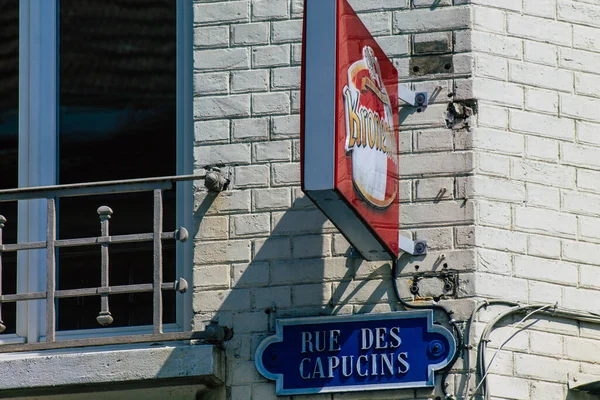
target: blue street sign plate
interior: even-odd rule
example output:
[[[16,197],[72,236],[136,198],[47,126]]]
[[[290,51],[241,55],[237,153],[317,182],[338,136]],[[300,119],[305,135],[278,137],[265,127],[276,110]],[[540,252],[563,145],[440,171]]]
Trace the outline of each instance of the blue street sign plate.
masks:
[[[256,350],[255,363],[259,372],[268,379],[276,380],[276,394],[287,395],[388,389],[429,387],[434,385],[434,372],[447,366],[456,352],[456,342],[450,331],[441,326],[433,324],[433,313],[430,309],[417,311],[342,316],[277,319],[276,334],[263,340]]]

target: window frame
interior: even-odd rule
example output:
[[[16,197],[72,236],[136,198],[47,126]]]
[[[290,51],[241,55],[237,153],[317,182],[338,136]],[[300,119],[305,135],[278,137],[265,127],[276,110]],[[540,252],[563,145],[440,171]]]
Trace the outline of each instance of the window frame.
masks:
[[[58,162],[59,52],[60,0],[19,0],[19,187],[58,185]],[[193,169],[193,0],[176,0],[176,63],[177,67],[176,88],[176,175],[192,174]],[[45,340],[45,305],[43,301],[17,302],[17,325],[16,334],[2,335],[0,343],[37,342]],[[19,252],[17,264],[17,293],[45,291],[45,250]],[[18,221],[18,243],[46,240],[46,202],[41,200],[19,202]],[[186,181],[176,184],[176,226],[187,226],[193,219],[193,182]],[[90,329],[74,331],[56,331],[57,339],[127,335],[151,332],[153,327],[134,327]],[[176,297],[176,324],[165,325],[165,331],[190,331],[192,315],[192,290]],[[192,282],[193,250],[192,241],[176,244],[176,274]]]

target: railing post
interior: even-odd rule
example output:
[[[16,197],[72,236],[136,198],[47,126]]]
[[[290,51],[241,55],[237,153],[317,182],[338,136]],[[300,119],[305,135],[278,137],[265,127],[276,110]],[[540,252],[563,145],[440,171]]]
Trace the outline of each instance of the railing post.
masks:
[[[101,243],[101,288],[109,288],[109,244],[108,241]],[[100,325],[105,326],[112,324],[113,318],[109,310],[109,297],[107,293],[103,293],[101,296],[101,310],[96,319]],[[102,238],[108,238],[109,234],[109,220],[114,211],[111,208],[106,206],[100,206],[97,211],[101,222],[101,234]]]
[[[4,245],[3,244],[3,229],[7,221],[5,217],[2,215],[0,215],[0,246]],[[2,258],[3,254],[2,250],[0,250],[0,297],[2,294]],[[4,332],[6,328],[6,327],[2,319],[2,306],[0,303],[0,333]]]
[[[56,226],[56,216],[55,199],[50,197],[47,201],[47,238],[46,247],[47,251],[46,258],[47,283],[46,292],[46,342],[54,342],[55,340],[56,323],[55,312],[55,291],[56,267],[55,254]]]
[[[163,309],[162,304],[162,287],[161,289],[163,275],[162,266],[162,245],[161,238],[163,222],[162,190],[158,189],[154,191],[154,206],[153,229],[153,262],[154,266],[153,285],[153,323],[154,333],[157,334],[162,333],[162,313]]]

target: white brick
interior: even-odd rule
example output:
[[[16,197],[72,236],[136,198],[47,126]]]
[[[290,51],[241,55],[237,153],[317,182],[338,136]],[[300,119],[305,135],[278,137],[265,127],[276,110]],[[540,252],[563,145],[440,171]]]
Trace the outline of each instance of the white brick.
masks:
[[[592,171],[581,169],[577,170],[577,186],[580,188],[596,192],[600,192],[600,172]]]
[[[573,192],[564,192],[563,195],[562,202],[564,210],[574,212],[579,214],[596,216],[600,215],[600,196],[589,194]]]
[[[528,281],[529,295],[529,300],[528,298],[530,304],[537,304],[541,303],[550,304],[554,304],[558,303],[559,306],[563,306],[562,289],[562,285],[533,281]]]
[[[562,240],[562,255],[563,259],[578,262],[597,265],[600,258],[600,246],[593,244],[580,242],[576,242],[567,240]],[[573,309],[577,309],[579,307],[572,307]],[[600,306],[600,297],[598,300]]]
[[[271,92],[273,93],[257,94],[252,94],[252,111],[254,115],[265,114],[276,114],[289,113],[290,109],[290,102],[289,93],[285,92]]]
[[[570,362],[565,360],[557,360],[556,358],[542,357],[533,355],[521,354],[515,354],[515,371],[519,376],[545,380],[549,380],[555,382],[566,383],[567,379],[567,373],[575,373],[579,372],[578,364],[574,362]]]
[[[523,5],[523,9],[525,14],[543,17],[554,19],[556,14],[556,0],[524,0]]]
[[[595,145],[600,145],[600,124],[596,124],[582,121],[576,121],[577,131],[577,138],[580,143],[583,143]]]
[[[505,31],[506,23],[506,12],[502,10],[486,7],[474,7],[473,13],[474,25],[475,30],[491,31],[493,32],[502,33]]]
[[[485,249],[479,249],[478,254],[478,270],[495,274],[510,275],[512,271],[512,258],[511,254],[504,252]]]
[[[552,137],[558,139],[573,140],[574,138],[575,125],[573,120],[565,118],[557,118],[552,116],[526,112],[511,110],[510,115],[510,125],[513,130],[535,133],[544,136]]]
[[[220,23],[246,21],[249,17],[248,10],[248,1],[229,1],[231,2],[207,3],[194,4],[194,22],[199,24],[212,23]]]
[[[463,206],[463,202],[453,202],[442,202],[435,204],[407,204],[401,207],[401,214],[400,218],[404,225],[408,226],[417,225],[431,225],[454,224],[458,222],[468,222],[474,219],[472,202]]]
[[[490,228],[484,227],[477,227],[475,231],[473,244],[482,247],[492,249],[512,252],[517,253],[525,253],[527,245],[526,239],[526,235],[522,233]]]
[[[227,94],[229,89],[229,73],[214,73],[194,74],[194,93],[199,95],[214,94]]]
[[[195,209],[202,208],[205,202],[210,202],[210,208],[207,212],[213,214],[217,213],[240,212],[250,211],[250,193],[245,191],[233,190],[228,190],[223,192],[215,199],[213,195],[206,192],[203,192],[195,194]]]
[[[231,262],[241,262],[250,260],[250,242],[244,240],[236,241],[230,240],[228,241],[220,241],[210,242],[206,241],[196,242],[196,247],[194,257],[194,262],[200,264]]]
[[[194,115],[196,118],[207,119],[215,119],[231,117],[238,117],[249,116],[250,112],[250,97],[247,95],[230,95],[223,97],[202,97],[194,99]]]
[[[571,167],[525,160],[520,160],[514,159],[512,162],[512,175],[514,179],[560,187],[573,187],[575,179],[575,169]]]
[[[554,140],[541,138],[533,136],[528,136],[526,142],[526,152],[527,158],[536,159],[547,161],[558,162],[559,150],[558,143]]]
[[[580,274],[579,281],[580,287],[584,287],[598,289],[600,288],[600,267],[596,265],[591,266],[589,265],[580,265]]]
[[[267,91],[269,84],[268,70],[250,70],[248,71],[236,71],[232,73],[231,84],[231,88],[232,92],[246,92]]]
[[[581,73],[575,73],[575,85],[576,93],[582,95],[596,97],[600,97],[600,88],[597,86],[600,85],[600,76],[596,75]]]
[[[234,169],[234,186],[238,188],[268,186],[269,180],[269,169],[268,165],[251,165],[247,166],[239,166]]]
[[[565,352],[567,356],[572,359],[592,362],[596,363],[600,362],[600,341],[573,337],[565,337]]]
[[[254,24],[248,24],[234,25],[232,28],[232,34],[233,44],[237,45],[241,45],[264,44],[268,43],[269,28],[269,24],[265,23],[256,23]]]
[[[328,303],[332,297],[331,283],[321,283],[323,284],[301,285],[296,285],[292,287],[292,299],[293,305],[297,307],[308,306],[321,306]]]
[[[527,205],[553,209],[558,210],[560,206],[560,193],[559,189],[540,185],[536,185],[528,183],[526,186],[527,193],[526,198]]]
[[[321,233],[324,227],[327,222],[327,218],[318,210],[309,210],[305,211],[274,212],[272,217],[273,219],[273,235],[280,234],[284,235],[286,234],[317,233]]]
[[[598,70],[594,67],[600,60],[600,54],[584,51],[561,47],[559,50],[559,67],[576,71],[580,71],[594,73]]]
[[[495,54],[496,55],[514,59],[522,59],[523,51],[523,43],[522,39],[508,37],[501,35],[478,31],[472,31],[472,47],[473,51]]]
[[[252,236],[268,234],[270,231],[270,215],[267,213],[263,213],[259,214],[237,215],[232,217],[231,221],[232,229],[232,233],[238,236]]]
[[[595,314],[600,306],[600,297],[597,290],[591,290],[580,288],[570,288],[568,287],[563,289],[564,295],[564,306],[571,309],[587,311]],[[582,354],[578,354],[579,352],[578,346],[570,346],[566,337],[565,340],[565,350],[567,354],[571,355],[571,357],[586,361],[590,357],[597,357],[598,353],[586,356]],[[595,262],[599,259],[596,257]],[[599,343],[599,341],[595,341],[595,343]]]
[[[429,199],[436,199],[440,200],[446,198],[453,198],[454,179],[450,178],[434,178],[432,179],[427,179],[417,180],[415,183],[415,188],[416,198],[420,200]]]
[[[272,70],[271,88],[275,89],[300,89],[300,67],[291,67],[289,68],[277,68]]]
[[[194,148],[194,157],[197,163],[202,166],[209,165],[238,164],[250,164],[250,146],[247,144],[228,144],[226,145],[202,146]]]
[[[480,152],[478,155],[478,167],[480,172],[487,174],[496,175],[504,177],[508,177],[510,173],[510,163],[508,157],[494,154]]]
[[[229,44],[229,31],[228,27],[224,26],[212,26],[210,27],[196,27],[194,30],[194,46],[206,48],[213,47],[227,47]]]
[[[558,19],[585,25],[591,25],[596,27],[600,27],[600,7],[597,2],[596,5],[579,2],[575,2],[564,0],[557,0],[558,14]]]
[[[525,93],[525,107],[527,110],[544,112],[556,114],[558,111],[558,94],[555,92],[530,88],[526,88]]]
[[[467,28],[470,23],[470,9],[466,7],[441,7],[432,11],[428,9],[422,9],[407,11],[398,11],[393,13],[393,19],[392,23],[393,33],[412,32],[420,32],[436,30],[449,30]]]
[[[409,54],[409,35],[395,35],[393,36],[385,36],[376,38],[377,42],[388,57],[405,56]]]
[[[288,139],[284,141],[276,141],[257,143],[253,144],[253,158],[255,162],[291,161],[291,143]]]
[[[492,203],[482,201],[478,201],[479,221],[482,225],[489,225],[504,228],[510,228],[511,224],[511,207],[509,204],[499,203],[498,202]]]
[[[252,0],[252,16],[253,20],[264,20],[281,19],[288,18],[290,11],[288,5],[290,0]]]
[[[527,301],[527,281],[523,279],[512,278],[488,273],[476,273],[476,290],[479,296],[488,296],[494,298],[500,298],[513,301]]]
[[[233,120],[232,125],[232,130],[233,138],[237,140],[252,139],[266,139],[268,135],[268,118],[253,118],[251,119],[239,119]]]
[[[331,236],[314,236],[302,236],[294,237],[292,241],[292,254],[294,258],[331,257]]]
[[[594,169],[600,169],[600,148],[596,148],[587,146],[576,145],[568,143],[563,143],[561,146],[561,159],[564,164],[574,165]]]
[[[514,268],[515,276],[530,279],[557,283],[574,286],[578,284],[578,265],[569,263],[532,257],[516,256]]]
[[[478,76],[494,78],[502,80],[506,80],[508,71],[508,64],[506,59],[500,57],[488,55],[481,54],[476,57],[477,73]]]
[[[194,311],[244,311],[249,309],[250,303],[250,292],[246,289],[236,289],[232,290],[211,290],[213,291],[204,290],[194,293],[193,306]]]
[[[515,210],[515,227],[522,230],[548,234],[561,237],[575,236],[577,232],[577,225],[576,216],[572,215],[559,213],[554,211],[528,207],[517,207]]]
[[[473,83],[473,97],[486,101],[494,102],[502,105],[515,106],[523,106],[524,93],[522,87],[512,83],[508,83],[483,79],[475,79]]]
[[[492,5],[497,8],[520,12],[522,9],[522,0],[506,0],[500,3]],[[467,4],[469,3],[474,4],[478,4],[486,6],[490,6],[489,1],[483,0],[469,0],[471,1],[461,2]]]
[[[499,128],[503,131],[508,125],[508,114],[507,109],[499,107],[495,107],[489,104],[483,103],[479,103],[479,112],[477,116],[479,126],[487,126],[495,128]]]
[[[271,37],[272,43],[279,43],[295,41],[300,41],[302,37],[302,26],[303,28],[302,20],[290,20],[288,21],[280,21],[272,23],[272,28]]]
[[[514,155],[520,155],[524,154],[524,138],[522,134],[484,128],[476,128],[473,133],[473,146],[478,149],[482,149],[490,151]]]
[[[557,66],[557,59],[558,55],[556,46],[537,42],[529,41],[525,41],[525,48],[524,46],[525,54],[525,60],[529,62],[548,65],[553,66]],[[515,75],[519,73],[518,71],[515,71]],[[566,71],[562,73],[566,75]],[[559,74],[556,71],[555,74]],[[546,80],[546,86],[548,83]]]
[[[282,45],[280,46],[276,46],[254,47],[252,51],[252,66],[255,68],[282,66],[290,65],[290,45]]]
[[[221,70],[242,69],[249,68],[250,64],[250,59],[248,50],[244,48],[236,48],[232,49],[202,50],[194,51],[194,68],[198,70]]]
[[[589,51],[600,52],[600,29],[587,27],[586,26],[574,25],[573,28],[573,46],[580,49]]]
[[[278,238],[273,237],[266,239],[258,239],[254,241],[254,251],[253,256],[254,260],[264,260],[287,259],[291,258],[291,246],[289,238]]]
[[[493,199],[512,202],[522,203],[525,198],[525,187],[524,183],[502,179],[498,179],[484,176],[476,176],[471,179],[467,185],[467,190],[466,194],[468,198],[478,198]]]
[[[254,304],[254,308],[265,309],[276,305],[276,309],[283,308],[287,308],[291,306],[291,288],[288,286],[279,286],[277,287],[270,287],[255,289],[252,292]]]
[[[402,157],[400,170],[401,176],[406,177],[406,176],[426,174],[451,174],[471,171],[473,169],[472,160],[472,153],[468,152],[461,153],[455,152],[453,153],[435,153],[412,155],[406,155]]]
[[[272,118],[272,137],[299,137],[300,133],[300,119],[299,115],[289,115],[285,116],[277,116]]]
[[[201,239],[206,240],[227,239],[229,235],[229,221],[227,217],[223,216],[216,216],[210,217],[206,216],[202,218],[195,238],[196,240]]]
[[[271,189],[260,189],[254,190],[252,195],[253,201],[253,208],[256,210],[264,210],[264,211],[280,209],[288,209],[291,205],[291,197],[289,188],[275,188]]]
[[[232,286],[239,288],[257,286],[262,286],[268,284],[269,278],[269,264],[254,261],[251,263],[233,264],[232,269]]]
[[[279,163],[272,165],[272,185],[277,186],[295,184],[300,184],[300,167],[298,163]]]
[[[510,62],[509,65],[509,77],[510,81],[527,85],[556,90],[570,92],[572,92],[573,86],[573,74],[572,72],[544,66],[525,63]]]
[[[528,254],[534,256],[550,258],[559,258],[561,253],[561,243],[559,239],[546,236],[529,235],[528,240]]]
[[[518,14],[508,14],[508,33],[514,36],[529,38],[548,43],[553,43],[567,46],[571,46],[571,29],[570,24],[543,19],[535,17],[516,15]]]
[[[218,141],[228,141],[229,139],[230,125],[228,120],[214,120],[210,121],[198,121],[194,123],[194,134],[196,142],[201,143],[213,142]]]
[[[193,284],[194,288],[215,290],[213,289],[229,289],[230,274],[229,265],[214,265],[212,266],[204,266],[194,269],[193,278]]]

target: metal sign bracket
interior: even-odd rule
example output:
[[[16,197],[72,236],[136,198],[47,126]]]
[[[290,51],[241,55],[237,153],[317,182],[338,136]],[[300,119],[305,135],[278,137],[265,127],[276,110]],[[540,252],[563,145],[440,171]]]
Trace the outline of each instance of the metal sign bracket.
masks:
[[[427,242],[423,240],[419,240],[415,241],[405,237],[406,236],[399,235],[399,249],[404,252],[414,256],[419,255],[423,255],[427,254]]]
[[[426,107],[428,104],[428,97],[429,97],[427,92],[416,92],[412,91],[401,84],[398,84],[398,94],[399,98],[407,103],[412,106],[419,107]]]

